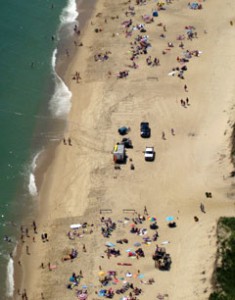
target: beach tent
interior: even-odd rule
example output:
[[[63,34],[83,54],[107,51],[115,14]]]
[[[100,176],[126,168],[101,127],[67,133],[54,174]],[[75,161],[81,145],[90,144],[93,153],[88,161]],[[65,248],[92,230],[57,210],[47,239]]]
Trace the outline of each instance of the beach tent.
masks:
[[[158,17],[158,11],[154,10],[156,11],[153,11],[153,15],[152,13],[153,17]]]
[[[120,135],[124,135],[128,133],[129,132],[129,128],[124,126],[122,128],[121,126],[118,130],[118,132]]]
[[[73,229],[77,229],[83,226],[80,224],[73,224],[69,226],[71,227],[69,228]]]

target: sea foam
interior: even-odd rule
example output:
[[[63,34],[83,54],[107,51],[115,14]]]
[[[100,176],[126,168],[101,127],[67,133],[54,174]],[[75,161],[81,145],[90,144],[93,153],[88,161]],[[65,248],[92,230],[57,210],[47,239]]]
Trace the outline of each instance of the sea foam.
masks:
[[[37,160],[40,155],[41,154],[43,150],[42,150],[38,152],[34,157],[30,167],[29,183],[28,186],[29,192],[31,196],[36,197],[38,195],[36,183],[35,179],[35,175],[34,173],[37,166]]]
[[[9,297],[13,297],[14,291],[14,262],[12,258],[10,258],[7,265],[7,270],[6,287],[6,296]]]
[[[75,22],[78,16],[76,0],[68,0],[67,5],[63,10],[60,17],[61,24],[62,26],[66,24]]]
[[[53,52],[52,59],[52,69],[54,76],[55,84],[55,88],[54,93],[50,101],[49,106],[51,112],[54,117],[64,117],[69,113],[71,106],[71,100],[72,94],[71,92],[61,78],[57,74],[55,69],[56,63],[57,50],[56,48]]]

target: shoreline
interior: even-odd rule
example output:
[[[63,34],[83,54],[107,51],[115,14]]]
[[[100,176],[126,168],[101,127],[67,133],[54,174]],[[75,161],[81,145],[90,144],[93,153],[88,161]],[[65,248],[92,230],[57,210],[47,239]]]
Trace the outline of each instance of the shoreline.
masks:
[[[48,198],[53,195],[57,197],[52,200],[61,206],[60,211],[56,211],[56,216],[53,216],[52,208],[56,206],[51,202],[45,202],[46,200],[39,202],[40,206],[39,211],[41,215],[42,219],[40,217],[38,218],[40,231],[46,230],[49,234],[56,237],[56,233],[52,232],[58,228],[62,227],[62,221],[64,221],[62,217],[63,213],[63,208],[66,208],[65,203],[60,200],[57,193],[52,194],[56,189],[56,185],[58,184],[53,177],[53,174],[59,174],[63,168],[59,162],[64,159],[65,163],[64,167],[66,172],[66,168],[70,164],[69,168],[71,169],[70,159],[74,159],[77,155],[76,150],[74,150],[75,146],[79,147],[79,152],[84,151],[84,146],[78,141],[81,136],[81,131],[77,134],[74,132],[77,130],[81,130],[78,125],[83,124],[82,131],[88,132],[84,124],[84,118],[86,118],[83,113],[89,108],[94,110],[95,104],[98,112],[102,115],[102,109],[105,109],[106,104],[102,104],[97,105],[97,103],[89,101],[81,103],[75,103],[75,99],[80,97],[76,97],[80,92],[76,90],[73,94],[73,107],[69,115],[69,119],[71,123],[68,122],[67,127],[65,131],[65,136],[69,138],[72,134],[72,143],[74,147],[70,148],[70,154],[66,153],[65,149],[61,149],[60,145],[56,145],[53,155],[55,154],[55,157],[52,162],[45,171],[44,178],[44,182],[41,189],[39,199]],[[102,167],[110,176],[117,176],[117,182],[122,182],[121,177],[111,170],[111,166],[107,168],[107,162],[104,162],[108,159],[109,155],[107,151],[113,142],[112,132],[106,130],[107,124],[103,124],[104,128],[108,136],[112,140],[108,143],[105,136],[104,143],[100,145],[97,139],[94,141],[98,144],[95,145],[95,149],[104,149],[104,155],[98,157],[96,153],[92,153],[91,157],[93,156],[101,159],[101,164],[94,163],[94,166],[88,166],[87,161],[83,168],[87,168],[86,173],[83,179],[81,175],[79,175],[79,182],[81,183],[81,187],[82,195],[84,198],[80,204],[81,206],[79,210],[77,208],[75,214],[72,209],[76,209],[75,200],[71,206],[73,207],[67,211],[65,215],[67,220],[66,223],[67,225],[76,219],[79,219],[84,213],[86,210],[86,219],[89,215],[92,220],[98,227],[98,217],[94,212],[99,208],[103,207],[103,204],[111,206],[114,204],[114,208],[124,208],[121,204],[114,203],[114,199],[110,204],[107,200],[109,200],[102,193],[98,188],[98,192],[101,194],[98,205],[94,200],[89,199],[89,203],[84,202],[89,193],[85,189],[92,191],[90,179],[90,173],[96,171],[99,177],[95,183],[100,186],[104,180],[104,175],[102,172]],[[74,58],[71,57],[68,68],[64,74],[65,82],[69,84],[69,88],[75,86],[71,78],[72,71],[77,60],[88,56],[81,47],[81,53],[77,53]],[[98,95],[102,95],[102,90],[104,86],[97,84],[95,91],[93,90],[86,92],[87,99],[94,99],[94,95],[93,93],[97,91]],[[47,255],[50,249],[47,248],[47,243],[43,244],[42,248],[44,252],[44,255],[40,255],[34,248],[32,241],[30,245],[35,251],[35,255],[39,257],[45,257],[45,254]],[[135,205],[134,198],[128,193],[131,200],[127,202],[129,206]],[[33,266],[29,264],[26,268],[27,274],[31,270],[37,266],[37,263]],[[184,216],[187,221],[190,219],[188,217],[190,209],[185,209]],[[138,163],[140,168],[143,169],[143,164],[138,160],[136,152],[134,154],[135,158]],[[95,122],[91,120],[91,115],[89,121],[92,122],[90,129],[97,129]],[[151,200],[149,204],[151,211],[154,211],[155,205]],[[112,188],[113,184],[111,181],[111,177],[105,183],[106,186],[109,183]],[[71,187],[71,193],[73,199],[77,194]],[[115,200],[115,197],[107,187],[106,193],[111,196],[111,194]],[[141,200],[141,206],[140,211],[146,203],[147,205],[146,201]],[[78,84],[78,89],[84,91],[83,82],[80,88]],[[82,65],[81,70],[86,71],[87,66]],[[26,285],[30,287],[30,293],[32,288],[29,280]],[[117,119],[115,125],[120,125],[120,119]],[[123,188],[127,193],[127,188],[126,184],[123,184]],[[162,212],[166,210],[166,207],[162,206],[160,210]],[[134,186],[133,178],[130,178],[130,183]],[[118,188],[113,187],[115,193],[118,193]],[[184,195],[184,197],[189,196],[188,190]],[[98,10],[94,11],[93,16],[100,11]],[[147,195],[151,198],[151,194],[148,190]],[[140,176],[137,174],[137,180],[141,180]],[[138,152],[141,147],[138,144],[137,148]],[[125,122],[129,119],[124,115]],[[86,37],[90,43],[93,40]],[[160,194],[160,196],[164,196],[163,190]],[[51,241],[48,243],[52,243],[53,247],[57,247]],[[103,5],[104,1],[101,4],[97,2],[97,5]],[[125,194],[124,197],[124,202],[121,203],[125,205]],[[186,202],[182,204],[183,210]],[[111,81],[114,82],[115,78],[111,78]],[[92,133],[91,137],[95,137],[94,133]],[[85,35],[88,30],[84,29]],[[176,208],[173,209],[176,215]],[[81,71],[82,79],[83,81],[83,74]],[[81,96],[84,101],[85,96]],[[151,117],[151,112],[147,114]],[[88,146],[92,142],[89,140]],[[185,220],[181,222],[185,225]],[[49,231],[49,226],[53,226]],[[164,151],[163,150],[160,146],[160,151]],[[142,112],[140,111],[139,115],[142,115]],[[90,124],[85,124],[89,129],[88,125]],[[88,211],[87,208],[88,203],[89,204]],[[135,133],[133,138],[136,138]],[[45,177],[48,182],[45,182]],[[195,201],[192,200],[195,206]],[[189,63],[193,65],[192,61]],[[195,63],[194,64],[194,68],[196,68]],[[173,197],[172,194],[168,196]],[[95,87],[91,85],[93,89]],[[137,123],[131,123],[134,125]],[[80,158],[80,164],[82,158]],[[87,187],[87,181],[89,184]],[[96,199],[95,195],[93,199]],[[40,243],[37,240],[36,243]],[[116,128],[113,124],[111,125]],[[121,93],[123,98],[123,93]],[[104,200],[101,198],[106,198]],[[68,157],[71,155],[71,158]],[[67,148],[70,146],[66,146]],[[159,170],[163,171],[162,169]]]
[[[86,23],[90,20],[87,17],[91,16],[93,10],[94,10],[95,3],[88,4],[82,0],[77,0],[77,10],[79,14],[78,18],[79,22],[79,29],[82,33],[78,36],[76,36],[75,33],[70,37],[70,43],[65,46],[69,46],[75,48],[71,51],[70,52],[70,57],[64,57],[65,45],[61,46],[62,45],[57,46],[60,50],[58,51],[56,63],[56,71],[59,76],[63,79],[68,87],[71,82],[71,75],[67,70],[67,65],[72,64],[74,60],[78,55],[79,47],[74,47],[73,40],[81,41],[84,34],[83,31],[86,26]],[[43,154],[38,158],[36,170],[34,171],[38,195],[40,192],[44,176],[51,164],[53,164],[55,154],[60,143],[61,143],[62,137],[66,132],[68,118],[67,114],[66,119],[62,120],[55,120],[56,123],[56,128],[60,128],[61,134],[61,140],[57,142],[48,143],[43,150]],[[22,271],[22,265],[27,265],[26,259],[22,258],[23,244],[22,246],[18,240],[18,244],[16,248],[16,253],[13,260],[14,262],[14,300],[18,295],[18,289],[23,290],[25,286],[25,277],[24,273],[26,273],[28,267]],[[34,215],[33,219],[41,219],[40,215],[42,215],[44,210],[43,205],[44,207],[43,200],[34,205],[37,205],[34,208]],[[26,224],[29,224],[33,216],[26,216],[24,220]],[[32,240],[29,244],[30,248],[33,244]],[[36,201],[39,201],[39,196],[36,196]],[[21,261],[21,266],[18,265],[18,261]],[[52,124],[53,128],[55,128],[55,125]],[[82,12],[79,12],[81,8]]]

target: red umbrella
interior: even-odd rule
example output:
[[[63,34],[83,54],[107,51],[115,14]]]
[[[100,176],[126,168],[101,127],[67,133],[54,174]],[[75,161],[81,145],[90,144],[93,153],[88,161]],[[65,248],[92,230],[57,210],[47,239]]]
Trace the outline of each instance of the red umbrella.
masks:
[[[78,295],[78,298],[81,300],[86,300],[87,298],[87,294],[85,293],[81,293],[83,294]]]

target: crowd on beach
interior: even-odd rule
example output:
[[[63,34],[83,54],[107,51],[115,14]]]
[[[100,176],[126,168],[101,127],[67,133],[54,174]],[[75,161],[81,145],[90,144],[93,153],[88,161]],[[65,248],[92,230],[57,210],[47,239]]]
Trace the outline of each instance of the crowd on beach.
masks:
[[[155,283],[155,278],[145,278],[141,271],[136,269],[135,265],[137,260],[149,258],[151,259],[147,262],[153,265],[152,260],[156,262],[155,267],[161,270],[170,270],[171,261],[170,261],[170,255],[166,253],[166,249],[156,244],[155,249],[153,252],[149,246],[154,244],[159,239],[157,219],[148,215],[146,206],[143,215],[139,214],[133,210],[131,213],[132,217],[125,217],[115,221],[110,217],[101,216],[100,222],[96,228],[100,228],[101,237],[103,242],[103,255],[100,255],[104,262],[104,265],[109,266],[108,270],[99,265],[97,272],[97,281],[93,280],[92,288],[86,281],[85,276],[81,270],[77,273],[73,272],[67,285],[67,289],[76,291],[75,293],[79,299],[88,297],[91,294],[101,297],[110,299],[115,297],[115,295],[122,295],[122,299],[131,300],[137,300],[144,292],[144,285],[151,285]],[[69,239],[73,239],[78,236],[80,238],[85,237],[86,232],[97,235],[93,224],[84,223],[76,225],[78,226],[67,233]],[[121,237],[115,233],[120,227],[125,230],[125,237]],[[76,252],[76,256],[70,256],[64,260],[63,256],[63,261],[77,258],[83,254]],[[133,245],[129,245],[133,239],[133,235],[135,241]],[[105,259],[113,262],[105,263]],[[83,245],[83,252],[87,251]],[[92,229],[84,231],[88,227]],[[167,261],[169,267],[165,267]],[[114,241],[116,236],[120,237]],[[147,247],[145,251],[142,247]],[[126,235],[130,235],[128,239]]]
[[[79,228],[71,228],[66,234],[70,242],[77,239],[86,240],[86,235],[99,234],[103,242],[103,253],[101,259],[111,261],[109,270],[105,269],[100,265],[97,271],[98,277],[88,286],[83,270],[72,270],[64,289],[73,291],[77,298],[83,300],[92,295],[92,299],[113,298],[122,296],[122,300],[137,300],[145,293],[145,285],[149,286],[155,283],[155,278],[148,278],[135,266],[139,260],[144,260],[154,268],[170,271],[172,261],[170,255],[165,247],[168,241],[163,242],[164,247],[158,244],[159,236],[157,219],[149,215],[146,206],[142,215],[133,211],[132,217],[124,217],[115,221],[109,217],[101,216],[99,224],[89,224],[85,221]],[[117,79],[124,80],[131,75],[131,72],[138,72],[141,68],[141,59],[147,67],[156,67],[156,72],[161,63],[160,56],[150,55],[150,49],[152,49],[151,39],[148,33],[148,26],[153,26],[159,13],[164,13],[168,5],[173,5],[174,0],[167,0],[163,2],[156,2],[156,9],[150,14],[142,14],[142,23],[136,23],[134,19],[137,13],[135,7],[149,4],[147,0],[136,0],[132,6],[130,0],[123,17],[128,18],[120,22],[122,33],[129,43],[129,59],[128,64],[114,75]],[[162,51],[162,55],[168,55],[172,49],[177,47],[180,52],[175,58],[176,64],[167,75],[176,77],[184,81],[190,60],[200,58],[201,52],[197,49],[192,50],[187,47],[187,43],[198,38],[196,28],[191,25],[186,25],[173,41],[166,41],[166,46]],[[33,233],[32,242],[36,242],[35,238],[38,233],[36,222],[32,221],[31,229],[21,226],[21,239],[22,246],[26,241],[25,250],[27,256],[31,254],[27,240],[30,236],[29,231]],[[90,252],[84,241],[81,252],[73,245],[68,253],[61,255],[61,263],[75,260]],[[92,56],[95,62],[107,63],[113,51],[99,51]],[[156,24],[162,31],[159,36],[160,39],[166,40],[168,28],[160,22]],[[40,262],[40,269],[48,267],[48,271],[53,273],[56,266],[50,262]],[[180,103],[183,108],[189,108],[189,96],[181,98]],[[82,81],[80,72],[76,72],[72,78],[77,84]],[[202,4],[188,3],[189,9],[202,9]],[[26,290],[18,290],[18,294],[23,299],[29,299]],[[114,232],[121,226],[126,235],[119,237]],[[48,234],[44,232],[41,235],[41,241],[45,243],[49,242]],[[62,144],[72,146],[71,138],[64,139]],[[166,299],[168,295],[158,294],[157,299]],[[74,26],[74,33],[80,37],[80,30]],[[169,228],[176,228],[176,222],[169,222]],[[205,206],[201,203],[200,210],[205,214]],[[183,89],[186,94],[189,88],[184,83]],[[114,72],[108,71],[108,78],[112,77]],[[99,34],[103,30],[95,28],[95,32]],[[134,244],[129,244],[134,236],[136,240]],[[41,299],[47,299],[41,291]],[[175,131],[172,127],[171,134],[175,136]],[[166,139],[164,130],[161,139]],[[198,217],[194,215],[194,220],[198,222]],[[21,267],[20,259],[17,264]],[[65,52],[69,57],[69,50]],[[113,240],[114,235],[118,238]]]

